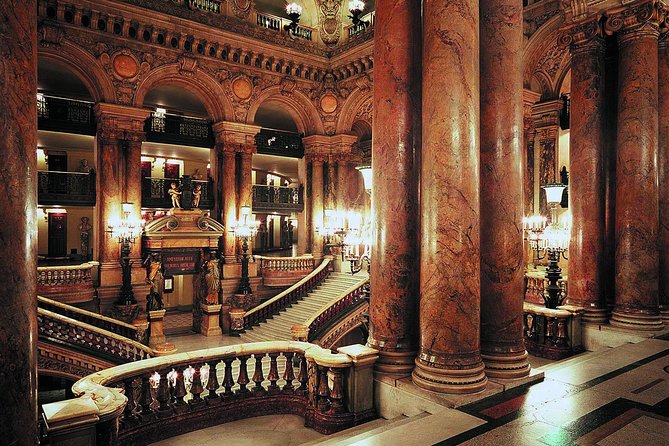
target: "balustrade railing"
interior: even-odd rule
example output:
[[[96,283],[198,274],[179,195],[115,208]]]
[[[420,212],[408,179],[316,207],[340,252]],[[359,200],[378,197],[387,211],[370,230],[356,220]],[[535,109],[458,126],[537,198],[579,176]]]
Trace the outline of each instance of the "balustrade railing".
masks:
[[[171,197],[168,192],[172,183],[176,183],[179,190],[183,193],[184,181],[183,177],[179,178],[168,178],[144,177],[142,180],[142,207],[149,208],[173,208]],[[190,183],[193,191],[199,184],[201,193],[198,209],[213,209],[214,205],[213,180],[199,180],[191,179]]]
[[[53,171],[38,171],[38,204],[43,205],[71,205],[94,206],[96,202],[96,184],[95,175],[93,171],[89,173]]]
[[[317,268],[308,275],[284,291],[260,305],[242,314],[236,315],[231,312],[231,323],[233,332],[239,332],[261,323],[294,303],[316,287],[330,274],[332,266],[332,258],[326,258]]]
[[[146,120],[145,129],[147,137],[147,141],[154,142],[184,145],[209,148],[213,147],[214,140],[210,122],[205,119],[168,114],[161,114],[155,113]]]
[[[299,415],[305,417],[305,425],[326,434],[344,429],[373,417],[373,405],[364,402],[364,397],[372,401],[371,395],[352,395],[351,388],[360,393],[372,388],[371,373],[357,374],[358,362],[369,368],[376,358],[376,351],[360,346],[347,347],[352,353],[334,353],[309,343],[277,341],[228,346],[149,359],[124,366],[110,368],[93,374],[76,382],[72,389],[75,396],[93,399],[98,409],[97,438],[107,444],[121,444],[126,445],[145,444],[148,438],[155,441],[237,419],[278,413]],[[348,382],[358,379],[355,388]],[[359,380],[367,376],[368,383]]]
[[[120,364],[150,358],[153,354],[153,350],[134,340],[111,332],[87,323],[38,307],[38,333],[40,337],[73,347],[90,351],[94,354]]]
[[[217,0],[187,0],[187,3],[190,9],[196,9],[211,13],[217,14],[221,14],[221,1]]]
[[[284,32],[284,26],[290,24],[291,20],[265,13],[257,12],[256,24],[261,27],[275,31]],[[298,25],[296,30],[294,36],[302,39],[312,41],[313,30],[308,27]]]
[[[262,277],[264,286],[275,287],[289,286],[310,273],[316,267],[315,260],[312,256],[296,257],[272,257],[254,256],[259,264],[259,272]]]
[[[258,153],[282,156],[295,157],[300,158],[304,156],[304,147],[302,141],[302,135],[296,133],[264,128],[255,136],[255,141]]]
[[[525,278],[526,285],[525,290],[525,300],[532,303],[539,304],[544,304],[544,299],[545,289],[548,285],[548,279],[545,278],[545,271],[540,269],[535,270],[526,271]],[[568,277],[564,277],[557,282],[562,291],[561,300],[566,301],[568,294]]]
[[[93,102],[62,98],[46,95],[38,94],[37,99],[38,121],[38,129],[70,133],[95,135],[96,130],[93,112]]]
[[[347,27],[347,31],[349,39],[359,34],[363,33],[369,29],[369,30],[373,29],[375,22],[375,11],[372,11],[361,17],[361,22],[357,25],[351,25]]]
[[[37,291],[38,295],[47,297],[63,303],[85,305],[89,306],[94,304],[95,291],[93,281],[93,270],[99,264],[96,262],[88,262],[78,265],[53,266],[37,267]]]
[[[583,309],[579,307],[562,306],[557,309],[549,309],[542,306],[525,303],[524,308],[524,335],[526,347],[529,353],[537,356],[556,360],[568,357],[583,351],[581,324],[582,313]]]
[[[253,185],[253,195],[252,197],[254,210],[285,210],[301,212],[304,208],[303,195],[303,186],[297,187],[272,186],[260,185]]]

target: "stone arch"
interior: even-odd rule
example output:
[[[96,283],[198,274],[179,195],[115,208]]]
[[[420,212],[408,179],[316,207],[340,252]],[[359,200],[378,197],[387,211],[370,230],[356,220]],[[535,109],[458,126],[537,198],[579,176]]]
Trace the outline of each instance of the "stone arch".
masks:
[[[94,102],[107,102],[112,103],[116,102],[116,96],[114,87],[110,78],[95,58],[87,52],[65,40],[58,48],[40,46],[38,50],[38,58],[44,60],[52,61],[66,67],[81,80],[88,90],[92,97]]]
[[[340,109],[336,127],[336,134],[347,133],[351,133],[355,121],[364,120],[371,126],[372,125],[371,116],[367,116],[367,108],[369,108],[372,101],[372,90],[370,89],[362,90],[358,88],[352,92]]]
[[[305,95],[297,91],[293,91],[290,95],[282,94],[280,86],[274,86],[263,91],[250,106],[247,116],[246,123],[253,124],[258,109],[262,104],[270,102],[275,103],[283,107],[292,117],[298,129],[298,132],[306,136],[314,134],[324,134],[324,128],[323,123],[315,106]]]
[[[562,33],[561,29],[564,25],[564,18],[562,14],[557,14],[543,25],[533,34],[525,47],[523,56],[524,66],[523,80],[525,88],[531,88],[535,79],[541,87],[542,100],[556,99],[559,94],[560,85],[570,65],[570,52],[568,47],[559,46],[559,38]]]
[[[145,97],[153,88],[166,85],[179,86],[194,94],[203,104],[210,119],[215,122],[234,119],[234,111],[220,83],[206,73],[197,69],[193,73],[181,74],[179,64],[168,64],[155,69],[148,73],[140,83],[133,99],[133,105],[139,108],[143,106]]]

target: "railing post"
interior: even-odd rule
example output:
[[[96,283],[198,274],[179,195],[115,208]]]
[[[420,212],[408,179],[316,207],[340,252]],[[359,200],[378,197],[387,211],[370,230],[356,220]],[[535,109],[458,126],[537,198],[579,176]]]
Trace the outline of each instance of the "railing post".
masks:
[[[340,347],[337,351],[348,356],[353,363],[353,367],[348,368],[344,376],[346,384],[347,399],[350,412],[354,414],[356,421],[372,418],[376,415],[374,404],[374,394],[373,367],[379,356],[377,350],[358,344],[344,347]]]

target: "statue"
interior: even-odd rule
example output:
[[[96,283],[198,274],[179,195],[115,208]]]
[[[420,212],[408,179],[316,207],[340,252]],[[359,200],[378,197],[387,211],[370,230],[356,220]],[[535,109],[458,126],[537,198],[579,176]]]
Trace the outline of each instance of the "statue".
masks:
[[[196,168],[191,175],[192,178],[196,180],[203,180],[204,178],[203,174],[201,173],[199,168]]]
[[[90,233],[92,226],[89,222],[89,217],[82,217],[79,227],[80,233],[80,242],[81,252],[85,259],[89,260]]]
[[[90,167],[87,159],[81,159],[77,171],[83,173],[92,173],[93,171],[94,170]]]
[[[170,195],[172,202],[172,207],[181,209],[180,198],[182,192],[178,190],[177,183],[175,182],[171,182],[170,187],[169,191],[168,189],[168,194]]]
[[[196,184],[192,193],[192,207],[195,208],[199,208],[200,199],[202,194],[202,185],[198,183],[199,184]]]
[[[147,299],[146,312],[153,311],[162,310],[164,305],[162,299],[164,284],[164,278],[162,272],[162,267],[160,254],[156,253],[152,253],[147,258],[144,263],[147,268],[147,276],[146,283],[151,285]]]
[[[206,273],[205,277],[206,291],[204,302],[209,305],[218,304],[219,298],[220,278],[219,261],[216,257],[215,253],[212,252],[209,259],[206,263]]]

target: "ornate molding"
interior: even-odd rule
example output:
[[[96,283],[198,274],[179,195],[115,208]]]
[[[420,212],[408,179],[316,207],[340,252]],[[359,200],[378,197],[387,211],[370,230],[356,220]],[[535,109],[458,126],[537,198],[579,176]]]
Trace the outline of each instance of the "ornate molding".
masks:
[[[603,37],[604,33],[600,17],[593,17],[586,21],[577,23],[573,25],[563,28],[563,33],[560,35],[559,42],[562,47],[571,47],[572,51],[577,50],[582,47],[586,47],[592,44],[603,47]]]
[[[660,29],[666,29],[667,11],[667,7],[662,1],[654,0],[643,0],[609,12],[608,17],[605,23],[605,29],[608,34],[618,34],[620,42],[635,38],[639,34],[649,33],[658,36]]]

